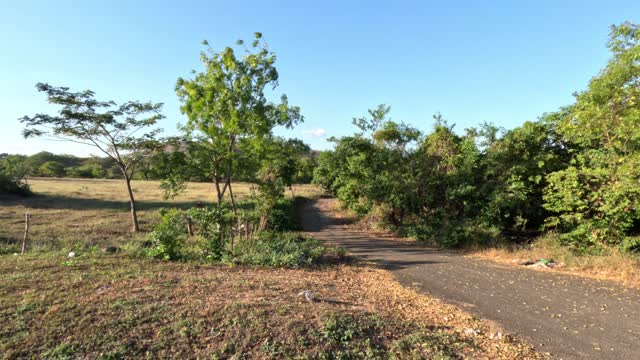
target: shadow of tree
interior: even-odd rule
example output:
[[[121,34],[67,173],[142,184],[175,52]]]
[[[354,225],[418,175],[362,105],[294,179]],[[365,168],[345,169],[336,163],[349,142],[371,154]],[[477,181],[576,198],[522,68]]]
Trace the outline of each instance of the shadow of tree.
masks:
[[[7,196],[0,199],[8,205],[21,205],[32,208],[39,209],[57,209],[80,210],[95,210],[100,209],[129,211],[129,201],[110,200],[90,198],[71,197],[60,195],[35,195],[30,197],[19,197]],[[147,201],[141,200],[136,202],[138,210],[153,210],[165,207],[173,207],[185,209],[196,206],[200,204],[209,205],[216,204],[207,202],[197,201]]]
[[[401,241],[373,237],[366,233],[348,228],[356,219],[349,217],[334,217],[317,207],[317,202],[311,202],[306,204],[302,221],[304,230],[312,236],[332,245],[348,249],[351,256],[359,260],[371,263],[380,268],[387,270],[398,270],[423,265],[438,264],[446,262],[445,257],[441,257],[438,261],[427,259],[425,255],[433,254],[446,255],[453,253],[438,249],[426,247],[416,243],[409,243]]]

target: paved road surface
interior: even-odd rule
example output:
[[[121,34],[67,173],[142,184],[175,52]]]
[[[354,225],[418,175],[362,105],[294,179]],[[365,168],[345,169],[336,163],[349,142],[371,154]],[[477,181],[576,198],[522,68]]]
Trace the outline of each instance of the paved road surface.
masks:
[[[640,291],[623,287],[609,282],[586,279],[550,272],[498,265],[488,261],[472,259],[453,253],[421,247],[409,243],[375,238],[348,228],[344,219],[331,217],[332,199],[322,199],[307,205],[303,214],[303,223],[306,231],[316,238],[346,247],[356,256],[365,258],[392,272],[401,283],[460,306],[482,318],[497,322],[509,333],[518,335],[526,339],[540,352],[548,352],[558,359],[640,359]]]

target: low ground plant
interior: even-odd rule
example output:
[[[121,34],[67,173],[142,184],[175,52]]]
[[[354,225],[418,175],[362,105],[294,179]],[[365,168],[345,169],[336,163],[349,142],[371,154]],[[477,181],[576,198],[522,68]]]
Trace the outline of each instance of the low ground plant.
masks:
[[[250,240],[241,241],[228,256],[229,261],[240,264],[295,268],[313,265],[318,263],[322,257],[329,249],[318,240],[300,235],[295,233],[284,233],[264,232]]]

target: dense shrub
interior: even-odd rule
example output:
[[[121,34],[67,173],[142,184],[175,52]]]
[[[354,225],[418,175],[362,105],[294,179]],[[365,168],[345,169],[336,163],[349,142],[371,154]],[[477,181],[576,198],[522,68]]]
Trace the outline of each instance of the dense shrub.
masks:
[[[0,174],[0,194],[12,194],[19,195],[23,196],[31,194],[29,186],[24,181],[20,180],[13,179],[5,175]]]
[[[270,229],[277,232],[301,230],[300,224],[297,217],[297,210],[301,202],[306,201],[302,198],[281,198],[276,203],[270,213],[268,221]]]
[[[369,112],[370,116],[353,120],[362,132],[335,140],[335,149],[321,153],[313,180],[339,198],[346,206],[360,214],[374,217],[385,226],[420,239],[432,241],[448,247],[490,243],[505,238],[518,241],[544,229],[558,229],[563,244],[577,250],[592,252],[611,247],[637,252],[640,232],[640,94],[640,27],[629,23],[612,27],[609,45],[613,55],[607,66],[589,82],[588,90],[576,94],[576,103],[506,132],[486,122],[482,127],[467,129],[461,136],[437,114],[433,132],[422,134],[404,124],[386,119],[389,108],[382,105]]]
[[[556,215],[547,219],[547,226],[557,228],[566,234],[561,238],[576,249],[595,245],[604,247],[619,246],[629,249],[627,237],[636,232],[640,221],[640,130],[638,126],[640,117],[640,104],[637,100],[640,96],[640,63],[640,27],[629,23],[612,28],[609,46],[613,55],[606,68],[590,81],[588,89],[576,95],[576,102],[566,110],[566,114],[558,123],[558,131],[571,145],[571,161],[569,166],[548,175],[549,185],[545,192],[545,207]]]
[[[146,252],[149,256],[165,260],[193,260],[211,262],[225,261],[240,264],[286,267],[296,267],[314,264],[326,251],[319,241],[288,232],[299,227],[294,214],[294,209],[299,199],[282,198],[278,201],[271,211],[268,221],[270,231],[260,231],[259,226],[261,210],[254,202],[238,204],[238,213],[234,212],[231,206],[226,203],[219,207],[192,208],[187,210],[173,209],[161,211],[161,222],[155,226],[149,237],[152,247]],[[189,224],[193,235],[189,235]]]
[[[182,249],[184,245],[187,235],[185,219],[185,214],[181,211],[177,209],[171,209],[162,212],[161,222],[155,226],[153,231],[149,234],[149,239],[152,243],[152,247],[149,251],[149,255],[153,257],[165,260],[177,260],[183,257]]]
[[[31,194],[30,189],[26,181],[27,170],[20,162],[5,158],[0,158],[0,194],[8,194],[21,195],[23,196]]]

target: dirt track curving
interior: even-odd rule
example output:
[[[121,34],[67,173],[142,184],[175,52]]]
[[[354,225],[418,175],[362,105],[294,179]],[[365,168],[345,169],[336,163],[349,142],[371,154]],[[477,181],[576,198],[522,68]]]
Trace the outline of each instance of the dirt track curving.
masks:
[[[321,199],[307,205],[303,212],[303,229],[318,239],[348,248],[353,255],[371,261],[393,273],[401,283],[460,306],[482,318],[496,322],[509,333],[518,335],[528,340],[539,352],[552,354],[554,358],[569,359],[640,359],[640,291],[605,281],[594,280],[549,272],[503,266],[487,261],[467,258],[457,253],[422,247],[407,242],[377,238],[349,228],[347,219],[336,216],[332,210],[335,199]]]

